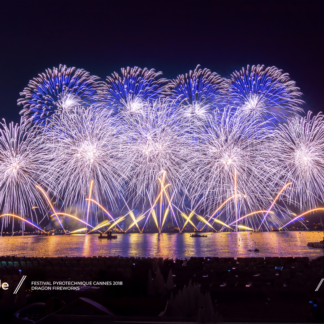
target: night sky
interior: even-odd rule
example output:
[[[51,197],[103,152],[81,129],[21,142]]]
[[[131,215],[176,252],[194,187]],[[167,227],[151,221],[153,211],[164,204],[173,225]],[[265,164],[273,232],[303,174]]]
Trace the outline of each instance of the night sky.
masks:
[[[135,66],[153,68],[164,73],[164,77],[173,78],[194,68],[199,64],[226,77],[233,71],[247,65],[260,64],[273,65],[289,73],[303,93],[304,108],[317,112],[323,110],[324,68],[324,47],[323,43],[324,21],[323,11],[321,7],[322,1],[259,1],[255,2],[241,1],[198,1],[194,2],[177,0],[169,1],[64,1],[0,0],[0,102],[1,118],[18,122],[21,108],[16,104],[19,94],[31,79],[48,68],[62,64],[83,68],[103,79],[114,71],[120,71],[120,67]]]

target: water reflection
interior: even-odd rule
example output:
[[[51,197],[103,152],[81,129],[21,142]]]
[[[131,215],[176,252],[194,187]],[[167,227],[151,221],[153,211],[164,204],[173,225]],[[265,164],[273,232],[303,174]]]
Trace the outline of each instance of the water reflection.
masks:
[[[0,255],[32,256],[43,257],[66,256],[85,256],[100,255],[104,256],[115,255],[145,257],[182,258],[194,256],[212,257],[217,256],[223,257],[284,256],[306,256],[313,258],[324,255],[323,250],[308,248],[306,243],[322,240],[323,236],[322,232],[282,232],[256,233],[241,232],[237,233],[208,233],[208,238],[193,238],[188,234],[129,234],[119,235],[115,241],[99,240],[97,235],[90,235],[78,234],[66,236],[36,236],[14,237],[0,237]],[[260,253],[248,252],[256,248],[260,249]]]

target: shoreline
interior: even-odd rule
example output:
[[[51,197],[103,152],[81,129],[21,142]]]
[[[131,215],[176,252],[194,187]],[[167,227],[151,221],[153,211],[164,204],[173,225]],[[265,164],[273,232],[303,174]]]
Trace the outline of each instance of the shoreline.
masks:
[[[312,230],[303,231],[297,230],[288,230],[286,231],[264,231],[256,232],[248,231],[228,232],[222,231],[224,232],[215,232],[211,231],[207,232],[191,231],[185,231],[180,233],[178,232],[164,232],[160,233],[156,232],[146,232],[142,233],[136,232],[113,232],[114,235],[125,235],[138,234],[142,235],[147,234],[180,234],[178,235],[187,234],[204,234],[202,235],[219,234],[225,233],[230,234],[238,234],[247,233],[251,234],[270,233],[297,233],[295,232],[302,233],[323,233],[324,236],[324,231]],[[71,235],[76,236],[95,235],[99,235],[99,233],[91,233],[87,234],[83,233],[55,233],[54,235],[50,234],[27,233],[24,233],[24,235],[20,234],[4,234],[0,236],[1,237],[5,237],[40,236],[64,236]]]

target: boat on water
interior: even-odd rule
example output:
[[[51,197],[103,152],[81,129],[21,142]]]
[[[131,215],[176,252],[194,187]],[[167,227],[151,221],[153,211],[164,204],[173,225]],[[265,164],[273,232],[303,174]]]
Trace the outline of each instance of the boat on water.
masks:
[[[193,234],[191,234],[190,237],[207,237],[207,235]]]
[[[254,250],[249,249],[248,251],[251,252],[260,252],[259,249],[255,248]]]
[[[107,240],[113,239],[117,239],[117,235],[112,235],[111,231],[110,233],[109,231],[108,234],[106,236],[101,233],[100,234],[98,237],[98,239],[109,239]]]

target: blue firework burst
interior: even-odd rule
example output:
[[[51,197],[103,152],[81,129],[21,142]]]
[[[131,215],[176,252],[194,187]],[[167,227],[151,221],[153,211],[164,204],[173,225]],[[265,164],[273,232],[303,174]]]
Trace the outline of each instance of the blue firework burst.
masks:
[[[77,69],[74,67],[68,67],[60,64],[58,68],[46,69],[45,72],[30,80],[28,85],[20,94],[21,98],[18,101],[18,105],[24,106],[20,113],[25,119],[44,125],[47,119],[51,117],[57,110],[64,109],[68,109],[80,105],[87,105],[94,104],[98,86],[98,76],[90,76],[90,73],[82,69]]]
[[[284,73],[276,67],[271,67],[265,68],[264,65],[250,66],[248,64],[247,69],[243,68],[239,71],[235,71],[231,76],[231,82],[228,91],[228,100],[230,105],[244,114],[250,115],[253,118],[259,118],[263,120],[268,120],[275,122],[286,120],[290,116],[298,114],[303,111],[299,106],[304,102],[298,98],[302,95],[294,81],[290,80],[288,73]]]
[[[114,112],[129,113],[138,113],[142,111],[145,104],[159,98],[163,89],[163,86],[167,79],[159,78],[162,72],[156,72],[154,69],[140,68],[136,66],[132,68],[129,67],[121,69],[121,76],[116,71],[110,76],[107,77],[106,82],[103,83],[100,93],[100,100],[105,105],[114,110]]]
[[[208,69],[200,69],[200,65],[197,65],[194,71],[191,71],[187,74],[180,75],[169,83],[166,91],[166,95],[170,99],[175,101],[176,105],[178,105],[184,116],[189,118],[193,117],[199,119],[203,119],[211,112],[218,111],[224,101],[223,96],[228,85],[228,81],[215,72],[212,72]]]

